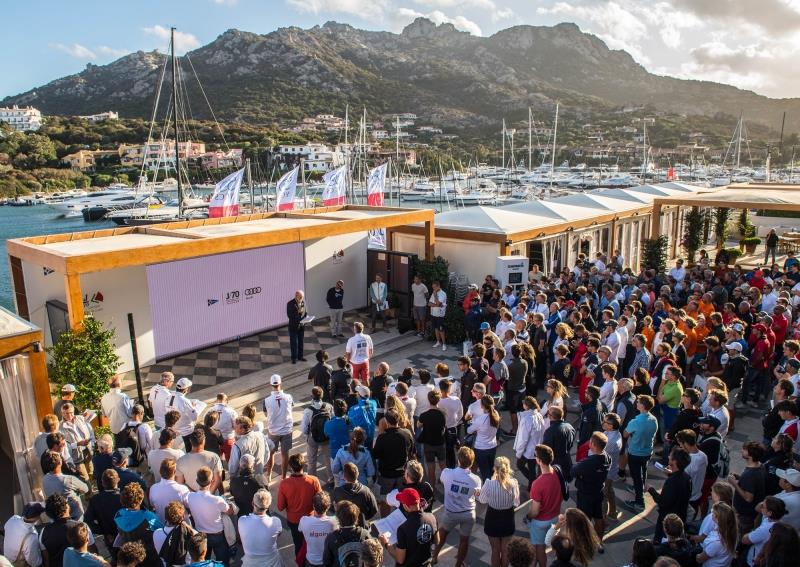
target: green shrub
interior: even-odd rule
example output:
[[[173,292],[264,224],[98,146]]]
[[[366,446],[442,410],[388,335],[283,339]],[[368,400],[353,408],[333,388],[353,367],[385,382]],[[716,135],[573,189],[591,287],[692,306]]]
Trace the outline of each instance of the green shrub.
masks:
[[[742,250],[738,248],[730,247],[732,248],[726,248],[724,249],[727,254],[729,259],[731,263],[735,262],[742,254]]]
[[[659,273],[663,272],[666,268],[668,252],[668,238],[665,234],[655,239],[643,239],[643,251],[641,263],[644,269],[652,269]]]
[[[739,243],[746,246],[749,245],[760,245],[762,241],[759,237],[747,237],[740,239]]]

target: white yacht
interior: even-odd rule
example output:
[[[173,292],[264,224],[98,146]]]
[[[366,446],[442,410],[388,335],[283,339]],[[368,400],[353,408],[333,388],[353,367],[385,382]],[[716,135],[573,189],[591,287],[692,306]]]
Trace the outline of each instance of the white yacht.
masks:
[[[83,209],[90,207],[98,207],[117,208],[131,205],[135,203],[137,198],[136,193],[130,187],[109,188],[77,197],[66,199],[62,201],[49,203],[49,206],[62,215],[68,217],[81,216]]]

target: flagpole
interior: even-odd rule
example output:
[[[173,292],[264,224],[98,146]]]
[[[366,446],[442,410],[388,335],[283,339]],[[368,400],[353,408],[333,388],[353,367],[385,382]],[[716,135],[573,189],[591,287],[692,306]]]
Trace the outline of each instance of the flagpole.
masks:
[[[251,207],[250,212],[252,215],[255,211],[254,198],[254,191],[252,182],[251,167],[250,159],[246,158],[246,169],[247,181],[250,198],[250,203]]]
[[[300,158],[300,162],[301,184],[303,185],[303,209],[307,208],[307,191],[305,183],[305,167],[304,169],[305,158]]]

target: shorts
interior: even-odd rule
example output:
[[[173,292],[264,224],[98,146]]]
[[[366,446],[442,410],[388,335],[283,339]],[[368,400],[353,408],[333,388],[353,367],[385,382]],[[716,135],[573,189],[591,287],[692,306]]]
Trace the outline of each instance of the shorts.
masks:
[[[380,488],[380,493],[383,497],[388,494],[395,489],[402,490],[404,484],[404,480],[403,476],[395,478],[390,478],[379,476],[377,482]]]
[[[548,520],[529,520],[528,524],[528,528],[530,540],[533,545],[545,545],[545,538],[548,531],[558,518],[553,518]]]
[[[414,306],[413,309],[413,319],[416,321],[425,321],[427,316],[427,307],[425,306],[420,307]]]
[[[586,514],[589,519],[604,519],[603,502],[603,496],[590,498],[583,496],[578,491],[576,505],[577,508]]]
[[[444,330],[445,321],[445,317],[432,317],[432,326],[434,330]]]
[[[442,515],[438,526],[449,533],[458,528],[459,536],[463,538],[469,537],[476,522],[475,511],[454,512],[450,512],[445,509]]]
[[[292,445],[292,433],[281,435],[275,435],[269,434],[268,436],[270,440],[273,444],[276,449],[279,448],[283,452],[290,452]]]
[[[424,457],[426,462],[430,463],[435,460],[440,463],[444,463],[445,459],[445,445],[435,445],[423,444],[424,452]]]
[[[517,413],[522,410],[522,401],[525,395],[525,391],[518,392],[510,391],[506,391],[506,406],[507,410],[511,413]]]
[[[736,402],[738,402],[741,390],[741,387],[730,390],[728,393],[728,402],[725,406],[729,408],[733,408]]]

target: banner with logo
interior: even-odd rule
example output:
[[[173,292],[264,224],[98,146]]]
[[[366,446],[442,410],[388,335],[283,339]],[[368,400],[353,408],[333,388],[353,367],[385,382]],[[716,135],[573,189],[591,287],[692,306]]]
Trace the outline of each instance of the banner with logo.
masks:
[[[331,206],[344,205],[346,201],[347,170],[346,165],[327,173],[322,177],[325,184],[322,196],[322,202],[324,206]]]
[[[295,167],[280,178],[276,187],[276,211],[282,211],[293,210],[296,190],[299,167]]]
[[[216,184],[215,191],[209,203],[209,218],[214,218],[232,216],[237,216],[239,213],[239,205],[240,189],[245,169],[243,168],[226,177]]]
[[[369,206],[384,206],[384,191],[387,168],[388,164],[386,163],[371,170],[368,177],[367,184],[367,201]]]

